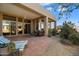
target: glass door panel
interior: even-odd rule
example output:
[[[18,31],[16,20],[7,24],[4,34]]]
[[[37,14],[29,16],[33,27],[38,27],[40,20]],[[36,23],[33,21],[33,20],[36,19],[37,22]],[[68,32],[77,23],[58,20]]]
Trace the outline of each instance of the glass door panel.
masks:
[[[23,23],[19,22],[18,21],[17,28],[18,34],[22,34],[23,30]]]
[[[24,34],[30,34],[31,30],[30,24],[25,24],[24,28],[25,26],[24,30]]]
[[[3,35],[10,35],[11,31],[11,25],[10,21],[7,21],[3,20],[2,23],[2,31]]]
[[[31,31],[30,28],[30,24],[28,24],[27,27],[27,32],[29,35]]]
[[[27,24],[25,24],[24,29],[24,34],[27,34]]]
[[[11,35],[16,35],[16,22],[11,22]]]

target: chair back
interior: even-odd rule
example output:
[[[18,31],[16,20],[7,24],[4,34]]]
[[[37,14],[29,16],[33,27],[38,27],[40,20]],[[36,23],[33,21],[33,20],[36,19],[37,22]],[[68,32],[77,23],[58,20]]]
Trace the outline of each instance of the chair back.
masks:
[[[0,36],[0,44],[3,44],[10,43],[10,40],[9,40],[3,36]]]

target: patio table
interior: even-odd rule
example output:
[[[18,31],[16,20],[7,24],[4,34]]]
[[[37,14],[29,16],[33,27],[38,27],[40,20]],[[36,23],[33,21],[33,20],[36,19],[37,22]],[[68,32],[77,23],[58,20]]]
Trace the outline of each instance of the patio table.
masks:
[[[18,55],[22,55],[25,47],[27,45],[28,41],[28,40],[24,41],[12,41],[15,43],[15,47],[18,53]]]

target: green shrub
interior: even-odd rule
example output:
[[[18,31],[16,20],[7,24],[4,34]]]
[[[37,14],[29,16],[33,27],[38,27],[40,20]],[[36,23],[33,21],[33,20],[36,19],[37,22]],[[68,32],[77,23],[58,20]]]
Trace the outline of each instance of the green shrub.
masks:
[[[79,45],[79,33],[74,33],[70,34],[68,38],[70,42],[72,42],[74,44]]]
[[[60,33],[60,37],[65,38],[67,39],[69,34],[70,34],[69,31],[69,26],[65,24],[64,26],[63,24],[63,26]]]
[[[76,32],[73,28],[73,27],[72,23],[66,22],[65,22],[62,27],[60,34],[60,38],[61,37],[65,39],[68,39],[68,37],[71,33],[75,33]]]
[[[74,44],[79,45],[79,33],[76,33],[78,32],[74,29],[73,28],[73,24],[70,22],[65,22],[63,25],[60,33],[60,37],[65,38],[61,40],[67,43],[71,43]]]
[[[52,31],[52,35],[55,36],[56,34],[56,29],[53,29]]]
[[[9,44],[8,42],[8,47],[10,52],[13,52],[15,50],[15,46],[14,42],[10,42]]]
[[[48,37],[51,37],[52,35],[52,29],[49,29],[48,32]]]

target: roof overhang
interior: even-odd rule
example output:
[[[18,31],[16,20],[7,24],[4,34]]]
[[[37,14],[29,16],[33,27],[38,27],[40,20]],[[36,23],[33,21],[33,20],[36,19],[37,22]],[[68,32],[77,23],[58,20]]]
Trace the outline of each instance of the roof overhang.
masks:
[[[49,19],[54,20],[55,20],[55,17],[46,10],[41,7],[40,4],[34,3],[11,3],[13,4],[9,3],[0,3],[0,12],[4,13],[5,14],[9,14],[14,15],[20,17],[24,18],[22,17],[29,19],[33,19],[41,17],[46,17],[46,15]]]

